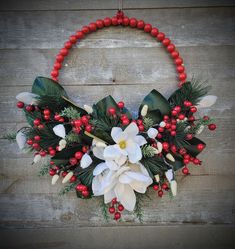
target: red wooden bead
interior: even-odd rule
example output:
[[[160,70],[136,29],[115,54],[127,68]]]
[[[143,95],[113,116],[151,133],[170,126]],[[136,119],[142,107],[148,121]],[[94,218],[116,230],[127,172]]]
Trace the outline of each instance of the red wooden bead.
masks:
[[[149,33],[149,31],[150,33],[152,29],[152,25],[150,24],[146,24],[144,28],[144,31]]]
[[[134,28],[135,27],[137,26],[137,22],[136,18],[130,18],[130,20],[129,25]]]
[[[157,28],[152,28],[151,33],[152,36],[155,37],[158,35],[159,31]]]
[[[69,39],[72,44],[75,44],[77,41],[77,37],[74,35],[72,35],[72,37],[71,35]]]
[[[84,37],[84,33],[81,31],[77,31],[76,36],[77,39],[82,39]]]
[[[113,18],[112,16],[112,24],[113,26],[117,26],[118,24],[118,19],[115,15]]]
[[[68,41],[64,43],[64,47],[68,49],[69,49],[73,46],[72,45],[71,41]]]
[[[213,131],[214,130],[216,129],[216,124],[209,124],[208,126],[209,130]]]
[[[145,22],[143,20],[139,20],[137,23],[137,28],[139,29],[143,29],[145,25]]]
[[[54,65],[54,69],[58,70],[61,69],[62,64],[58,62],[55,62]]]
[[[96,23],[90,23],[89,26],[89,28],[91,32],[95,32],[97,29]]]
[[[170,53],[174,51],[175,49],[175,45],[173,44],[171,44],[167,46],[167,51]]]
[[[60,54],[59,53],[56,57],[56,61],[59,62],[63,62],[64,58],[64,56]]]
[[[190,112],[195,113],[197,112],[197,108],[195,106],[190,108]]]
[[[22,109],[24,107],[24,103],[20,101],[18,102],[17,103],[17,107]]]
[[[68,49],[64,48],[63,47],[60,51],[60,54],[64,56],[67,56],[68,54]]]
[[[49,172],[50,176],[54,176],[56,173],[57,172],[53,169],[50,169]]]
[[[59,75],[59,71],[57,70],[52,70],[51,73],[52,78],[53,77],[57,77]]]
[[[104,19],[104,26],[109,26],[113,23],[112,22],[111,18],[107,17]]]
[[[175,59],[175,64],[177,65],[181,65],[183,63],[183,59],[180,57],[179,57]]]
[[[164,46],[168,46],[171,42],[169,38],[165,38],[162,42],[162,43]]]
[[[80,151],[79,151],[75,153],[75,158],[79,160],[83,157],[83,153]]]
[[[163,32],[159,32],[157,36],[157,40],[159,41],[163,41],[165,37],[165,34]]]
[[[184,73],[180,73],[179,75],[179,79],[180,81],[184,81],[187,77],[188,76]]]
[[[124,104],[125,106],[124,102],[120,101],[119,103],[118,101],[118,106],[120,109],[124,108]]]
[[[74,166],[75,165],[77,164],[77,159],[75,158],[70,158],[69,163],[70,161],[70,164]]]
[[[180,65],[181,66],[177,66],[177,72],[179,73],[183,73],[185,69],[184,66]]]
[[[175,50],[175,52],[174,50],[171,54],[172,58],[173,58],[175,59],[179,57],[179,52]]]
[[[96,21],[96,26],[101,29],[102,27],[103,29],[104,25],[103,20],[100,19]]]
[[[128,17],[124,17],[122,21],[122,23],[124,26],[128,26],[129,24],[129,18]]]
[[[84,34],[88,34],[90,31],[88,26],[84,26],[82,27],[82,31]]]

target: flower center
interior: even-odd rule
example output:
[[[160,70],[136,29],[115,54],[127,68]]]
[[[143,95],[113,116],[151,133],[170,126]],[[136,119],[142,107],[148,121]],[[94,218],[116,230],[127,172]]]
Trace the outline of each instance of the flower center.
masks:
[[[120,141],[119,144],[119,145],[121,149],[125,149],[126,147],[126,141],[122,140],[124,141]]]

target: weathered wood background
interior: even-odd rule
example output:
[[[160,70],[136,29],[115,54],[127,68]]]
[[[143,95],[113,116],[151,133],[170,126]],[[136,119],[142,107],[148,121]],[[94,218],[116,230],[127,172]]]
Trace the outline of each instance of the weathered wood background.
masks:
[[[22,113],[15,108],[15,95],[20,92],[29,90],[34,79],[38,75],[49,76],[54,58],[65,39],[81,26],[99,18],[114,15],[118,5],[118,1],[103,0],[99,1],[69,0],[65,1],[47,0],[34,1],[30,0],[8,0],[0,2],[0,118],[1,137],[0,142],[0,219],[1,223],[0,242],[0,249],[15,248],[33,249],[66,248],[190,248],[226,248],[230,249],[234,246],[235,200],[235,188],[234,179],[235,171],[234,140],[235,54],[235,9],[232,0],[217,1],[169,0],[137,0],[123,1],[126,15],[136,17],[157,26],[170,37],[177,46],[184,59],[188,75],[208,80],[213,87],[212,94],[218,95],[218,102],[210,109],[204,110],[204,113],[215,117],[218,128],[215,133],[204,133],[203,137],[209,147],[201,156],[204,163],[201,167],[191,167],[191,177],[178,176],[179,190],[178,196],[173,200],[165,196],[160,200],[152,192],[152,200],[147,200],[144,209],[144,224],[139,224],[131,214],[125,213],[123,221],[117,224],[112,221],[105,223],[99,208],[99,200],[82,201],[77,199],[74,193],[61,197],[57,194],[62,185],[51,186],[49,177],[38,178],[38,165],[31,165],[31,156],[22,154],[15,144],[10,144],[2,138],[4,134],[22,127],[25,123]],[[156,88],[168,96],[176,88],[175,70],[171,60],[159,43],[141,31],[128,28],[115,27],[96,32],[90,35],[75,48],[67,60],[61,75],[61,81],[71,96],[78,98],[81,104],[89,104],[111,93],[117,101],[122,100],[133,110],[137,108],[141,100],[152,88]]]

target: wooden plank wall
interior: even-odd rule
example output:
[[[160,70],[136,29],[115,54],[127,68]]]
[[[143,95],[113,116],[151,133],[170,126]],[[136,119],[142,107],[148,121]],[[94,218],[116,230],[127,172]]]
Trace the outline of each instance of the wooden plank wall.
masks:
[[[18,129],[26,123],[22,113],[15,108],[15,95],[20,92],[29,90],[35,77],[39,75],[48,76],[55,56],[67,37],[80,27],[96,19],[114,15],[118,5],[118,1],[103,0],[99,1],[69,0],[65,1],[47,0],[9,0],[0,2],[0,121],[0,198],[0,219],[1,229],[0,248],[45,248],[136,248],[231,248],[235,245],[233,241],[235,217],[235,188],[234,179],[235,171],[234,140],[235,54],[235,9],[232,0],[199,1],[191,0],[137,0],[123,1],[127,16],[134,16],[156,25],[172,39],[183,56],[189,77],[193,76],[208,80],[213,87],[211,94],[218,95],[218,101],[212,108],[204,110],[203,114],[214,116],[219,127],[215,133],[204,133],[203,138],[209,146],[202,154],[203,167],[191,167],[191,177],[178,176],[179,188],[178,195],[173,201],[166,196],[159,200],[152,191],[152,200],[146,200],[144,208],[144,224],[139,224],[132,214],[124,213],[123,221],[117,224],[113,221],[105,222],[99,209],[99,200],[80,201],[76,198],[74,192],[62,197],[57,194],[62,185],[51,186],[49,177],[37,177],[38,165],[31,165],[31,156],[21,154],[16,145],[8,143],[3,137],[5,133]],[[82,104],[90,104],[110,93],[118,101],[123,99],[132,111],[136,110],[141,100],[152,88],[156,88],[168,96],[176,88],[175,70],[171,60],[162,47],[152,38],[140,31],[127,28],[116,27],[103,30],[90,35],[77,46],[66,61],[66,67],[62,70],[61,81],[68,92]]]

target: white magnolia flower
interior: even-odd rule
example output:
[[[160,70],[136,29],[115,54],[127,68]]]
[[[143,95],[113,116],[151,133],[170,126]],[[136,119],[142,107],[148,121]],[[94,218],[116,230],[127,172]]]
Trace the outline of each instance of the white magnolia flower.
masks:
[[[82,158],[80,162],[80,165],[83,169],[86,168],[91,165],[92,161],[91,156],[90,158],[89,154],[85,153]]]
[[[16,136],[16,141],[18,145],[20,150],[21,150],[25,147],[27,138],[26,138],[25,134],[21,131],[19,131]]]
[[[65,127],[61,124],[54,126],[53,130],[56,135],[62,138],[65,138],[66,134]]]
[[[158,132],[158,130],[154,128],[149,128],[147,132],[149,138],[153,138],[153,139],[157,136]]]
[[[28,105],[37,105],[39,97],[39,95],[27,92],[21,92],[23,93],[19,93],[16,97],[16,99]]]
[[[124,131],[121,128],[117,127],[113,127],[111,133],[111,135],[113,139],[116,144],[114,145],[107,146],[104,150],[104,154],[103,155],[106,160],[116,160],[116,159],[121,157],[122,156],[127,156],[129,161],[132,163],[135,163],[142,159],[142,154],[140,146],[141,146],[147,143],[146,139],[142,136],[140,135],[136,135],[139,133],[139,129],[135,123],[130,123]]]
[[[142,164],[138,163],[133,164],[133,163],[128,162],[124,165],[115,170],[110,169],[110,165],[109,166],[106,162],[98,164],[93,172],[94,176],[92,184],[92,189],[95,196],[104,195],[104,199],[105,203],[109,203],[113,198],[117,197],[117,199],[128,211],[133,211],[136,203],[136,197],[134,191],[141,193],[145,193],[149,185],[153,182],[146,169]]]

